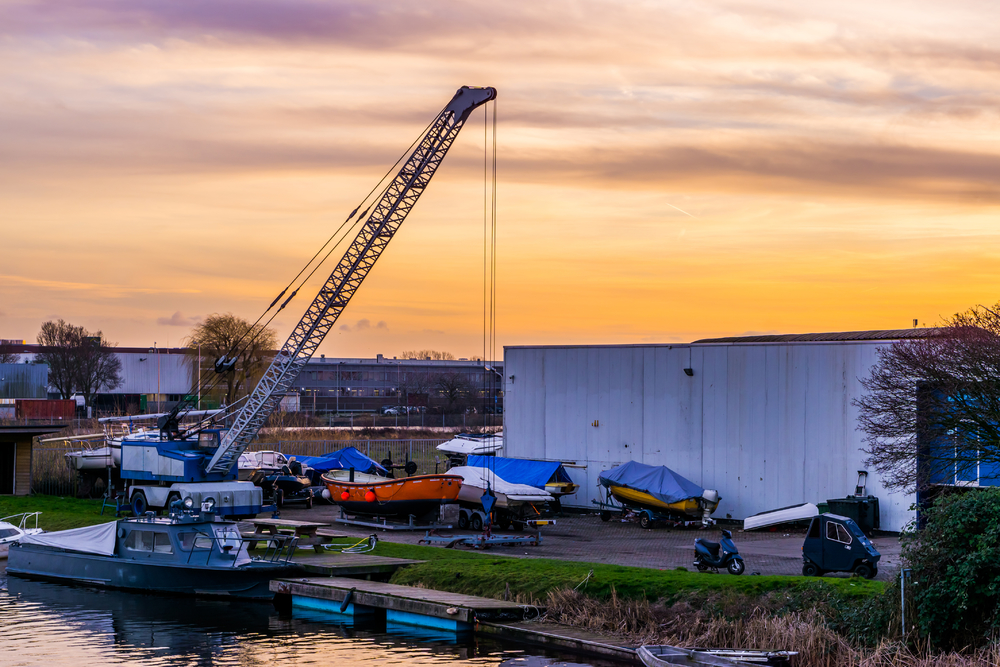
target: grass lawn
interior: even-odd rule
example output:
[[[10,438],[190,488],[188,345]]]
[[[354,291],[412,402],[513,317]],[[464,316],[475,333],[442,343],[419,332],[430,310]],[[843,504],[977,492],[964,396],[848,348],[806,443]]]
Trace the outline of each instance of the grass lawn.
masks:
[[[65,497],[38,495],[34,496],[0,496],[0,518],[19,513],[41,511],[38,525],[45,530],[50,531],[62,530],[107,522],[115,519],[113,511],[101,516],[101,499],[80,499]]]
[[[423,586],[440,590],[498,598],[509,584],[511,594],[542,601],[550,590],[580,587],[579,592],[600,599],[610,598],[612,587],[621,598],[674,601],[696,594],[702,597],[717,596],[735,596],[755,598],[767,595],[786,596],[791,607],[808,606],[817,602],[854,599],[858,601],[882,593],[885,583],[854,578],[814,578],[790,576],[738,576],[692,572],[681,570],[661,570],[548,559],[514,558],[464,550],[383,542],[378,543],[374,555],[423,560],[428,562],[400,569],[392,578],[392,583]],[[592,574],[586,584],[581,585],[592,569]]]

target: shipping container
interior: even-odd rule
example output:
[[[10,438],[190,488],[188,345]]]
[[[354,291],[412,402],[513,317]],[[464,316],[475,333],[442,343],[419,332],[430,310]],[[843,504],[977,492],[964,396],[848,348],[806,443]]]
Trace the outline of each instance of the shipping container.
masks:
[[[71,399],[67,400],[39,400],[19,399],[16,403],[16,419],[49,420],[74,419],[76,415],[76,401]]]

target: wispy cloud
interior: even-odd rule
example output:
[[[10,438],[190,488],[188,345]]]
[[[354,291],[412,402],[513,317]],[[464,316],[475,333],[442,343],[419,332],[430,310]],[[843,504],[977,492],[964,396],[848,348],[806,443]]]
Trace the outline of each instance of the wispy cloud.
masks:
[[[158,325],[191,327],[198,324],[202,320],[202,316],[196,316],[184,317],[180,311],[176,311],[169,317],[159,317],[156,321]]]

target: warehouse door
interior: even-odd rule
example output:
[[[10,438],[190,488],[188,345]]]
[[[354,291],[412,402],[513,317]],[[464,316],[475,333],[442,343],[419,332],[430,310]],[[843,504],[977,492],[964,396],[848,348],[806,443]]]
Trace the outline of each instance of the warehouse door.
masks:
[[[0,443],[0,495],[9,495],[14,493],[15,461],[16,445],[13,443]]]

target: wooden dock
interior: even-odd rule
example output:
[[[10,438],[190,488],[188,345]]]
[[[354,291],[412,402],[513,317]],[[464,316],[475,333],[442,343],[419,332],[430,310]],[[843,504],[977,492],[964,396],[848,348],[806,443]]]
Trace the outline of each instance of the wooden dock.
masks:
[[[336,552],[329,552],[321,554],[298,553],[293,560],[297,565],[302,566],[309,575],[328,577],[357,577],[367,579],[387,579],[399,568],[424,562],[420,560],[416,560],[376,556],[368,554],[347,554]]]
[[[322,578],[302,578],[273,580],[269,587],[278,595],[290,595],[295,606],[354,616],[385,612],[387,621],[456,631],[471,630],[476,621],[519,621],[536,616],[543,610],[536,607],[486,598],[364,580],[335,577]]]

